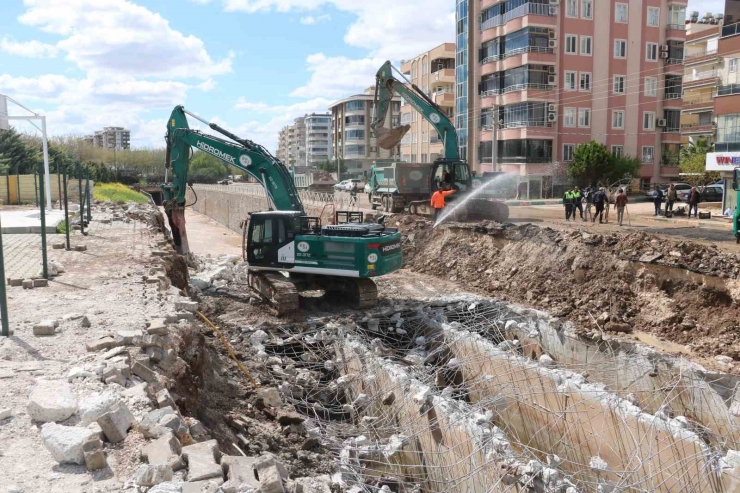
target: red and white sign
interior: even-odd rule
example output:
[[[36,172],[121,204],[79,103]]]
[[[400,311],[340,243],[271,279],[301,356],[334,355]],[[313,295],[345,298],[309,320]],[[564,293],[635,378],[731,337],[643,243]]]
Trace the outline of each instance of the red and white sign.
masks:
[[[740,152],[715,152],[706,154],[706,171],[731,171],[740,166]]]

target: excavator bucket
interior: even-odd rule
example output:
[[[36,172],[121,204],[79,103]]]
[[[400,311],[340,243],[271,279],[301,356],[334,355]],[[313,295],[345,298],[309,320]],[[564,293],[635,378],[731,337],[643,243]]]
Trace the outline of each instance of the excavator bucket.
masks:
[[[407,124],[393,129],[389,129],[382,127],[376,129],[377,141],[378,145],[382,148],[388,150],[392,149],[398,145],[399,145],[404,136],[410,129],[410,125]]]

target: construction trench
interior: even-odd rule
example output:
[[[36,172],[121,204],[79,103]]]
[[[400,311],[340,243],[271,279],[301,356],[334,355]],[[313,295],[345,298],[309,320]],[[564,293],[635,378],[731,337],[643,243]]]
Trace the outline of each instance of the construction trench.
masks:
[[[191,370],[175,390],[186,412],[201,419],[227,452],[230,446],[251,456],[274,452],[286,464],[291,478],[309,476],[320,479],[316,491],[472,492],[503,491],[571,492],[740,491],[740,396],[735,367],[736,341],[738,259],[710,247],[655,239],[564,233],[532,226],[451,224],[432,231],[430,222],[401,216],[397,223],[405,232],[406,271],[380,281],[381,303],[371,311],[355,311],[318,296],[303,299],[304,310],[292,319],[272,317],[262,303],[247,291],[244,264],[230,257],[191,259],[191,291],[202,312],[221,329],[241,362],[261,386],[257,391],[231,360],[220,340],[204,325],[182,356]],[[450,292],[447,281],[464,284],[469,292]],[[693,354],[664,350],[690,346]],[[602,272],[605,278],[597,287],[590,281]],[[643,342],[654,339],[662,349]]]

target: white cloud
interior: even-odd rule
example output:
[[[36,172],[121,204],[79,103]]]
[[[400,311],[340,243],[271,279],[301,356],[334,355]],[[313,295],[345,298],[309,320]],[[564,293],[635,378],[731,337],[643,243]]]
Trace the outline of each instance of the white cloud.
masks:
[[[226,11],[240,11],[250,13],[275,11],[280,12],[309,11],[328,6],[357,15],[357,20],[350,25],[344,39],[349,45],[368,49],[370,57],[375,57],[396,60],[413,57],[444,42],[454,42],[454,2],[447,0],[376,0],[369,2],[354,0],[223,0]]]
[[[0,42],[0,50],[13,55],[31,58],[52,58],[56,56],[58,52],[57,47],[52,45],[33,40],[25,42],[17,42],[8,38],[3,38]]]
[[[300,18],[300,23],[304,25],[313,25],[318,24],[322,22],[327,22],[331,20],[331,14],[322,14],[324,15],[312,16],[313,15],[305,16]]]
[[[67,58],[89,74],[107,74],[143,77],[182,78],[199,78],[204,79],[231,71],[232,56],[216,61],[209,55],[200,39],[193,36],[187,36],[171,28],[167,20],[142,6],[123,0],[104,2],[96,0],[24,0],[27,10],[18,18],[22,23],[64,37],[56,46],[59,50],[65,52]]]
[[[37,77],[17,77],[7,74],[0,74],[0,93],[6,94],[17,99],[45,100],[52,101],[58,99],[66,92],[78,86],[81,81],[63,76],[50,74]]]
[[[724,10],[725,0],[689,0],[687,8],[687,13],[692,11],[696,11],[700,12],[700,17],[706,12],[710,12],[714,14],[718,13],[722,13]]]
[[[345,57],[328,57],[321,53],[317,53],[306,57],[307,69],[311,74],[309,81],[304,85],[294,90],[290,95],[296,97],[310,98],[315,97],[321,97],[342,98],[360,92],[374,84],[376,71],[381,67],[385,60],[381,58],[374,58],[352,59]]]

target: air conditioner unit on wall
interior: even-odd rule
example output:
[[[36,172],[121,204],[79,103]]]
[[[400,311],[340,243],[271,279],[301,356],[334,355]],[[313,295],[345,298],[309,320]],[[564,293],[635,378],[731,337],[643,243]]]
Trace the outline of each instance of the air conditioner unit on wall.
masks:
[[[549,103],[548,106],[548,112],[552,113],[556,112],[557,105],[554,103]]]
[[[552,16],[557,16],[558,14],[558,6],[554,5],[550,5],[549,8],[549,15]]]
[[[548,73],[551,74],[556,74],[556,67],[554,65],[550,65],[549,67],[548,65]]]
[[[558,48],[557,47],[557,40],[554,40],[552,39],[548,41],[548,47],[552,49]]]
[[[660,128],[666,127],[666,119],[658,119],[657,122],[657,127],[662,127]]]
[[[548,123],[549,122],[556,122],[557,120],[557,113],[553,112],[549,112],[547,116]]]
[[[557,39],[557,35],[556,31],[552,30],[551,29],[548,33],[549,40],[550,39]]]
[[[669,46],[667,45],[661,45],[660,47],[660,51],[663,52],[668,52],[669,50]]]
[[[669,57],[669,53],[667,52],[661,52],[660,54],[660,58],[664,59],[668,59]]]
[[[557,77],[554,75],[549,75],[548,78],[548,84],[551,85],[555,85],[557,82]]]

